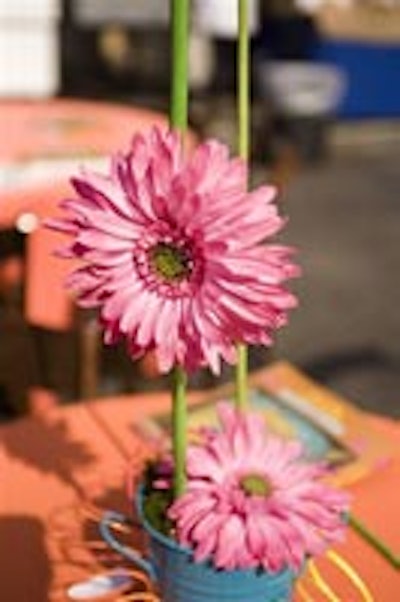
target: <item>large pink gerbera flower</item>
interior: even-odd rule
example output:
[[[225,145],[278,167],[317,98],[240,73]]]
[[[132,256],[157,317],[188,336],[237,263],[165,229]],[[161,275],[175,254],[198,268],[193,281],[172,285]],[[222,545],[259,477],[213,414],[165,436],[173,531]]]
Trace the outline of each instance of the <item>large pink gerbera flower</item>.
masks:
[[[189,370],[208,364],[215,373],[219,371],[221,357],[229,362],[234,362],[236,342],[270,345],[273,331],[285,323],[287,311],[295,305],[295,299],[281,284],[299,270],[290,262],[291,250],[283,246],[259,244],[280,230],[283,223],[273,202],[276,190],[268,185],[251,192],[246,192],[246,167],[243,161],[229,158],[227,148],[213,140],[200,145],[190,158],[184,160],[179,135],[155,128],[146,135],[135,134],[129,152],[113,157],[109,175],[86,172],[72,181],[77,197],[62,202],[67,217],[52,222],[52,226],[72,236],[72,242],[63,255],[81,258],[85,264],[70,276],[68,285],[76,291],[79,305],[89,307],[100,306],[106,344],[126,336],[131,357],[138,357],[150,350],[155,350],[160,369],[166,373],[176,362]]]
[[[189,448],[187,465],[188,479],[187,492],[172,504],[168,515],[175,521],[179,542],[192,548],[197,562],[211,558],[217,568],[230,570],[261,567],[273,572],[289,567],[298,570],[306,557],[320,553],[332,542],[341,539],[344,532],[343,514],[348,508],[348,495],[335,490],[320,479],[325,472],[320,464],[310,464],[301,459],[303,449],[299,442],[283,440],[273,435],[266,436],[264,419],[255,413],[240,413],[228,404],[219,404],[218,411],[222,429],[208,436],[204,444]]]

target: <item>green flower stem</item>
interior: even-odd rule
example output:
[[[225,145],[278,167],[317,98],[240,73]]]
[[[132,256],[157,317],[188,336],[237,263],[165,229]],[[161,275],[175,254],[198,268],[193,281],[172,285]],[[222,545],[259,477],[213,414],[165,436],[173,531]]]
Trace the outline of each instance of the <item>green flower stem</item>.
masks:
[[[237,77],[238,87],[237,91],[238,131],[238,155],[248,163],[249,158],[250,138],[249,117],[250,95],[249,58],[248,8],[248,0],[238,0],[238,8],[239,36],[237,48]],[[237,409],[244,410],[247,404],[248,390],[248,351],[246,345],[240,344],[237,347],[236,384],[236,393],[235,400]]]
[[[395,553],[376,535],[365,526],[365,524],[358,519],[351,513],[348,518],[349,523],[352,528],[356,531],[390,563],[391,563],[394,568],[399,569],[400,567],[400,557],[395,555]]]
[[[185,132],[187,128],[188,118],[188,43],[189,21],[189,0],[170,0],[170,4],[172,35],[171,46],[172,58],[171,73],[172,77],[170,107],[170,124],[172,128]]]
[[[237,50],[237,87],[238,133],[238,152],[240,157],[248,162],[249,156],[250,139],[249,132],[249,117],[250,95],[249,55],[248,11],[248,0],[238,0],[238,8],[239,36]]]
[[[247,346],[243,344],[238,344],[237,347],[236,380],[235,399],[236,408],[244,411],[247,405],[248,389],[248,353]]]
[[[182,134],[186,133],[188,122],[188,46],[189,24],[189,0],[170,0],[171,26],[171,52],[172,56],[171,71],[170,125],[172,129],[179,130]],[[182,367],[176,366],[174,372],[173,386],[172,431],[174,466],[174,498],[178,497],[184,493],[186,485],[186,449],[187,445],[186,436],[187,420],[186,389],[187,377]]]
[[[173,386],[172,431],[172,436],[174,463],[174,495],[175,499],[184,493],[186,485],[186,457],[187,435],[187,420],[186,391],[187,377],[185,371],[177,365],[174,370]]]

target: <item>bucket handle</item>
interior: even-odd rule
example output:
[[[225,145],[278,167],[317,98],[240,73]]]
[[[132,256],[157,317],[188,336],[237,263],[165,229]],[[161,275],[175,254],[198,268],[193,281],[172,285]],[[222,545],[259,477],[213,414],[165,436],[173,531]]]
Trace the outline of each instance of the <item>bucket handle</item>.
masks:
[[[116,537],[112,531],[117,526],[133,525],[131,519],[121,513],[113,511],[105,511],[100,520],[99,527],[100,533],[105,542],[110,546],[110,548],[122,555],[126,559],[134,563],[137,567],[145,572],[152,580],[156,580],[155,572],[152,563],[144,558],[140,552],[131,547],[121,543]]]

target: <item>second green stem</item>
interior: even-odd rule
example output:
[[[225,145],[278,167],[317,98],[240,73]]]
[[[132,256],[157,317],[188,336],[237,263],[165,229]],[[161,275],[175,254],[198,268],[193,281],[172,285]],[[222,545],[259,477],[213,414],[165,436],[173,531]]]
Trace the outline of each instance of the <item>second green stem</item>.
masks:
[[[175,131],[179,131],[183,139],[187,129],[188,119],[188,52],[189,18],[189,0],[170,0],[171,18],[171,74],[170,125]],[[174,467],[174,498],[178,497],[184,493],[186,485],[187,410],[186,401],[186,387],[187,377],[185,371],[180,366],[176,366],[174,370],[173,386],[172,431]]]
[[[244,161],[248,162],[249,158],[249,148],[250,144],[249,135],[249,116],[250,94],[249,59],[248,7],[248,0],[238,0],[238,11],[239,33],[237,52],[237,86],[238,90],[237,94],[238,128],[238,151],[239,155]],[[236,407],[241,410],[244,410],[247,404],[248,390],[248,353],[247,346],[240,343],[237,347],[236,386]]]
[[[173,381],[173,399],[172,418],[173,430],[172,435],[174,466],[174,497],[175,499],[184,493],[186,486],[186,457],[187,435],[187,419],[186,396],[186,385],[187,377],[185,371],[177,365],[174,370]]]

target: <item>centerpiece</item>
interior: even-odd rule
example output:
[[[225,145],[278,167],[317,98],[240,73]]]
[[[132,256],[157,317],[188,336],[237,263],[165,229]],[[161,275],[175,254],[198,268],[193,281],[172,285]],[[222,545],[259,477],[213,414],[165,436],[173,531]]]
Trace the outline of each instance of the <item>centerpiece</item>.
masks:
[[[113,512],[103,518],[102,531],[106,539],[157,580],[164,602],[185,602],[249,600],[253,602],[291,601],[294,583],[306,561],[343,536],[348,497],[327,484],[325,467],[305,461],[299,441],[285,441],[267,432],[266,425],[258,414],[247,411],[247,346],[272,344],[274,332],[286,323],[288,312],[297,305],[295,296],[286,288],[286,281],[299,274],[292,249],[271,241],[286,222],[278,213],[275,188],[271,184],[248,190],[249,108],[247,0],[238,0],[239,26],[238,59],[239,157],[232,158],[227,147],[215,140],[204,141],[190,154],[184,151],[187,124],[187,48],[189,0],[172,0],[172,89],[170,129],[155,127],[146,133],[135,133],[129,149],[113,156],[107,174],[84,171],[72,180],[75,196],[60,203],[65,214],[49,224],[69,236],[71,242],[60,252],[63,257],[78,258],[83,264],[67,278],[80,306],[99,309],[107,345],[126,339],[128,353],[134,360],[149,352],[154,353],[160,372],[172,374],[172,455],[155,459],[138,486],[136,504],[141,523],[149,536],[150,560],[128,551],[114,540],[109,527],[114,520],[124,520]],[[202,428],[195,444],[187,445],[186,375],[205,366],[218,375],[224,362],[236,365],[236,397],[218,404],[219,428]]]

